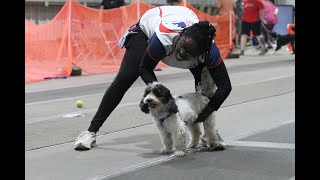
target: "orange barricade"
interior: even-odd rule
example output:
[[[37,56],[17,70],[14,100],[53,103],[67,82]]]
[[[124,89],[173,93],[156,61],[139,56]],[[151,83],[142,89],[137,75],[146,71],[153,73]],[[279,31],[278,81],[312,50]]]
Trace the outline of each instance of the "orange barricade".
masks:
[[[48,24],[38,25],[34,24],[28,20],[25,20],[25,82],[28,83],[42,81],[47,77],[62,76],[70,76],[73,65],[81,68],[83,73],[92,74],[117,72],[123,56],[125,49],[120,49],[118,45],[118,40],[126,29],[137,22],[138,18],[146,11],[154,6],[141,2],[137,5],[137,0],[128,5],[117,8],[107,10],[90,8],[83,5],[74,0],[68,0],[56,16]],[[186,2],[186,6],[193,10],[198,16],[200,20],[209,20],[217,29],[215,41],[220,49],[222,57],[226,58],[230,48],[229,41],[229,15],[216,17],[203,13]],[[159,67],[167,66],[160,62]],[[181,3],[179,5],[183,6],[185,4]],[[138,7],[140,11],[136,11]]]

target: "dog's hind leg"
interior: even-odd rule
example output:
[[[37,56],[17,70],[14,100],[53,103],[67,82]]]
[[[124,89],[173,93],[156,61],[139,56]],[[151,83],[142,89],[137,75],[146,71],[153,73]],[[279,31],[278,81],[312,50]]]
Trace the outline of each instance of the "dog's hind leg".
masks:
[[[205,132],[204,137],[206,137],[206,141],[207,147],[208,147],[212,150],[224,150],[226,146],[226,145],[223,141],[219,134],[218,135],[218,130],[216,129],[216,125],[215,114],[213,113],[203,122],[204,132]]]
[[[280,41],[282,41],[278,39],[276,44],[277,44],[275,51],[275,52],[281,49],[282,46]]]
[[[184,128],[182,126],[181,128],[177,128],[175,133],[174,131],[173,133],[172,133],[174,141],[175,146],[175,150],[174,155],[177,156],[184,156],[186,149],[186,132]]]
[[[200,123],[195,123],[197,124],[188,124],[187,126],[189,130],[190,137],[190,141],[188,145],[188,148],[196,148],[199,142],[201,134]]]
[[[215,117],[214,113],[210,115],[203,123],[204,130],[204,134],[201,139],[202,139],[204,145],[205,145],[211,149],[215,148],[214,147],[215,133]]]
[[[275,54],[280,48],[281,50],[281,46],[278,42],[277,45],[275,49],[271,54]]]
[[[171,153],[173,152],[172,147],[173,149],[173,144],[172,135],[170,133],[166,132],[161,132],[161,134],[160,135],[163,146],[162,150],[161,148],[161,153],[166,154]]]

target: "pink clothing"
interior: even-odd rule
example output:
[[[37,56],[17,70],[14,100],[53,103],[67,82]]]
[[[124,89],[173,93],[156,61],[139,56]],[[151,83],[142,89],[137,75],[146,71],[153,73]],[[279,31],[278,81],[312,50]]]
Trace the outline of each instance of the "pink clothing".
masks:
[[[264,4],[265,14],[264,19],[266,22],[266,24],[276,24],[278,21],[278,19],[276,15],[275,16],[275,12],[277,8],[275,5],[268,0],[262,0],[263,6]]]

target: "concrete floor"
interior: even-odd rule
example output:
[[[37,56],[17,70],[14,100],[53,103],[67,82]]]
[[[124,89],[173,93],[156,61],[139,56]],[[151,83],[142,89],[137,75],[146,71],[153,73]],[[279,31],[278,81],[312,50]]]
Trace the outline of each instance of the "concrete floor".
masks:
[[[201,148],[189,150],[186,156],[178,158],[160,154],[161,142],[156,127],[152,124],[151,117],[141,112],[138,105],[145,87],[144,83],[139,79],[128,91],[119,105],[104,124],[98,133],[97,142],[98,146],[88,151],[74,151],[72,143],[81,132],[87,129],[105,91],[116,74],[86,75],[65,79],[45,81],[26,85],[25,124],[25,177],[30,180],[57,179],[61,180],[100,179],[246,179],[287,179],[294,178],[295,158],[294,126],[295,118],[295,57],[284,50],[272,55],[258,56],[254,49],[249,49],[245,56],[235,59],[225,59],[233,87],[231,94],[216,113],[219,132],[228,145],[226,151],[208,151]],[[167,86],[174,95],[195,90],[192,75],[186,70],[168,67],[156,72],[158,80]],[[80,109],[75,107],[75,102],[79,99],[84,100],[84,107]]]

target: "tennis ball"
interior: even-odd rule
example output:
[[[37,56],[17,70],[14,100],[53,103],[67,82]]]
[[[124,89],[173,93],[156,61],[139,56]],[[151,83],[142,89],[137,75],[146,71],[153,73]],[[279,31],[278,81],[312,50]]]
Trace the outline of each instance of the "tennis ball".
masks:
[[[77,102],[76,100],[76,105],[78,108],[82,108],[83,106],[83,101],[79,100]]]

